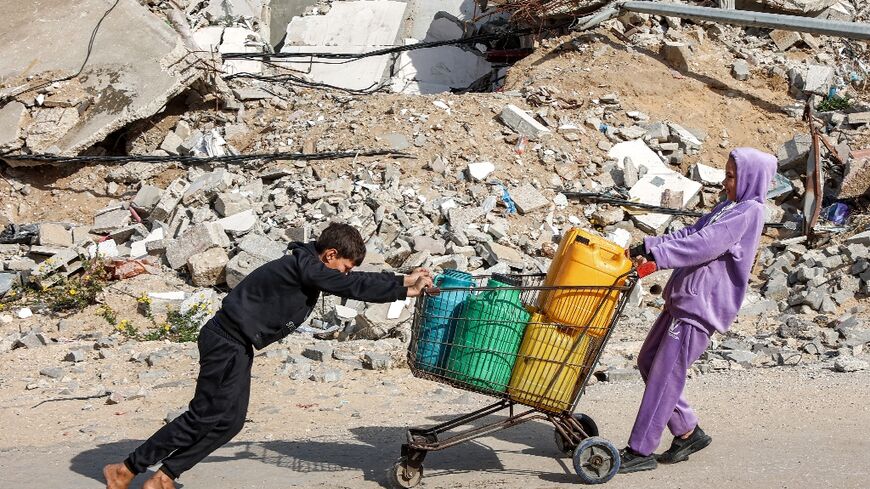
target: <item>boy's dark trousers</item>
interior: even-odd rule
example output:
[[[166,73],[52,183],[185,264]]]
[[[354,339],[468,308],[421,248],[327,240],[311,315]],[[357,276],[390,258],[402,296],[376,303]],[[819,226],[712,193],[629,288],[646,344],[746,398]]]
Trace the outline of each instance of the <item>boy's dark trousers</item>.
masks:
[[[163,462],[161,470],[174,479],[178,477],[228,441],[241,431],[245,420],[250,396],[251,370],[253,358],[253,348],[242,344],[228,336],[213,319],[202,328],[198,340],[200,370],[193,398],[190,402],[188,411],[160,429],[128,456],[124,464],[135,474],[143,473],[152,465]]]

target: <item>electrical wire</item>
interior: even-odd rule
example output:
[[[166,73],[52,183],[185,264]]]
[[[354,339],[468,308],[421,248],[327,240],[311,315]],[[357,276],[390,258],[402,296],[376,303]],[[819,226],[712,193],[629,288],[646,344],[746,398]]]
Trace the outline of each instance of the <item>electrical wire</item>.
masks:
[[[113,10],[119,4],[120,0],[116,0],[110,8],[104,12],[92,31],[87,48],[86,55],[80,67],[76,73],[72,75],[44,82],[43,83],[23,90],[13,94],[8,94],[0,99],[0,104],[5,104],[6,101],[14,97],[20,96],[22,94],[43,88],[54,83],[67,81],[77,77],[82,73],[92,53],[95,39],[101,25],[106,18]]]
[[[42,154],[27,155],[29,154],[1,155],[0,159],[16,161],[28,161],[44,163],[90,163],[117,164],[133,162],[172,162],[184,164],[211,163],[240,163],[254,161],[268,162],[279,160],[297,160],[306,161],[347,158],[362,156],[382,156],[387,155],[395,157],[409,158],[414,156],[408,153],[385,149],[377,150],[359,150],[312,153],[296,153],[284,152],[241,155],[208,156],[204,157],[188,156],[127,155],[121,156],[62,156]]]

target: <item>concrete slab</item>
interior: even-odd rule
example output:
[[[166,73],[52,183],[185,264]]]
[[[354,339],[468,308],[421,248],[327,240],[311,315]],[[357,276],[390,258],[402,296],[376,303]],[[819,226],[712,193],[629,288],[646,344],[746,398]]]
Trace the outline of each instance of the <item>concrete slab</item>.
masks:
[[[373,88],[382,83],[391,59],[383,56],[365,58],[342,64],[340,60],[327,61],[323,59],[316,59],[317,63],[311,63],[309,58],[298,58],[302,61],[288,62],[284,61],[275,63],[301,73],[295,73],[313,81],[351,90],[362,90]],[[280,52],[287,53],[328,53],[357,54],[373,50],[372,46],[290,46],[285,45]]]
[[[318,0],[271,0],[269,6],[271,11],[270,16],[270,43],[274,48],[283,42],[287,30],[282,27],[287,26],[294,16],[300,16],[310,7],[316,4]]]
[[[702,184],[691,180],[675,172],[668,174],[649,174],[640,179],[637,184],[630,189],[629,194],[631,199],[643,203],[657,206],[661,205],[661,197],[664,190],[669,190],[673,193],[681,191],[683,196],[682,205],[684,207],[695,198],[702,188]],[[669,215],[648,213],[633,216],[634,220],[643,231],[657,234],[663,231],[674,217]]]
[[[123,0],[105,18],[95,38],[93,50],[81,76],[68,82],[61,83],[52,95],[63,98],[72,93],[76,93],[77,108],[54,108],[36,109],[36,120],[43,111],[72,110],[77,114],[74,122],[49,132],[39,129],[37,151],[56,147],[61,155],[73,155],[103,139],[111,132],[139,119],[151,116],[163,107],[168,99],[180,92],[202,73],[193,66],[197,58],[188,54],[181,38],[168,24],[135,1]],[[25,77],[42,80],[74,74],[82,64],[93,28],[110,5],[104,0],[45,0],[38,2],[7,2],[0,23],[0,76],[9,87],[26,83]],[[31,133],[32,125],[24,128],[25,133]]]
[[[609,157],[617,160],[617,164],[620,168],[624,168],[624,161],[626,157],[630,157],[633,164],[639,169],[641,165],[647,168],[647,175],[668,174],[673,172],[659,157],[656,153],[651,150],[641,138],[636,140],[619,143],[613,146],[608,152]]]
[[[22,119],[27,111],[24,105],[16,101],[13,101],[0,108],[0,151],[15,150],[21,147],[22,143],[21,138],[22,132],[20,128]]]
[[[436,48],[402,52],[392,70],[396,74],[393,78],[392,91],[410,94],[430,94],[446,92],[454,88],[466,88],[482,77],[492,72],[492,66],[482,55],[454,46],[445,46]],[[405,39],[405,46],[418,42],[412,39]]]
[[[430,29],[436,22],[436,15],[440,12],[445,12],[461,20],[469,20],[473,18],[476,13],[480,13],[473,0],[409,0],[409,16],[410,22],[407,33],[408,37],[423,40],[437,40],[429,37]]]
[[[312,52],[359,53],[392,46],[398,41],[407,6],[405,2],[373,0],[334,3],[326,15],[294,17],[288,26],[284,45],[281,51],[285,53]],[[306,60],[281,63],[288,68],[302,72],[309,80],[349,89],[360,90],[374,87],[382,82],[391,59],[385,55],[346,62],[322,63],[322,59],[313,64]]]
[[[213,19],[235,19],[242,17],[261,18],[264,3],[269,3],[262,0],[209,0],[206,6],[201,12]]]
[[[251,53],[262,52],[261,41],[259,34],[246,28],[236,27],[227,27],[223,32],[221,44],[218,50],[221,53]],[[224,71],[229,74],[242,73],[260,73],[262,70],[262,62],[254,60],[228,60],[223,63]]]

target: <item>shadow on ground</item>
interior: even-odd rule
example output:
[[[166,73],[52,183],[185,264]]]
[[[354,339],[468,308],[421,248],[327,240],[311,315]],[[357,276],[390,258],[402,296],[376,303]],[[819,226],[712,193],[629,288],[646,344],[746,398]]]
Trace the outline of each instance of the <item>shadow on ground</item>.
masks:
[[[253,460],[297,473],[360,471],[366,480],[386,485],[387,472],[400,455],[400,448],[405,439],[407,427],[369,426],[349,429],[353,437],[346,441],[297,440],[275,441],[232,442],[204,460],[195,470],[218,467],[210,464],[233,460]],[[564,472],[560,474],[524,469],[520,470],[504,466],[498,455],[504,451],[526,455],[557,458],[559,454],[555,447],[552,426],[541,422],[531,422],[494,433],[489,437],[518,446],[503,450],[494,449],[475,440],[427,455],[424,465],[426,476],[447,475],[475,472],[491,472],[507,475],[532,475],[548,481],[571,481],[571,461],[565,458],[562,463]],[[104,464],[122,459],[141,442],[133,440],[123,440],[99,445],[76,455],[71,462],[70,470],[103,483],[102,470]],[[446,421],[453,416],[430,417],[431,425]],[[139,477],[133,487],[138,489],[147,477]],[[493,416],[487,422],[496,421],[505,417]]]

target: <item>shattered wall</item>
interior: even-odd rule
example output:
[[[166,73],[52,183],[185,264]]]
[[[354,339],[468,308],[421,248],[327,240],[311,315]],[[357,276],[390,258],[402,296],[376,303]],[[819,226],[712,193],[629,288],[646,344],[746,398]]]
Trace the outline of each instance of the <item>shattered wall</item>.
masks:
[[[4,128],[5,149],[73,155],[104,139],[107,135],[133,121],[153,115],[163,107],[168,99],[179,93],[200,75],[192,66],[196,58],[189,55],[177,33],[162,19],[154,15],[134,0],[122,0],[104,18],[95,36],[92,51],[81,75],[70,81],[51,84],[42,89],[23,93],[1,109],[3,121],[19,119],[20,129],[10,137],[8,128]],[[78,71],[86,57],[90,36],[100,19],[111,6],[111,2],[96,0],[47,0],[39,2],[7,2],[0,23],[0,94],[18,93],[24,87],[69,76]]]

